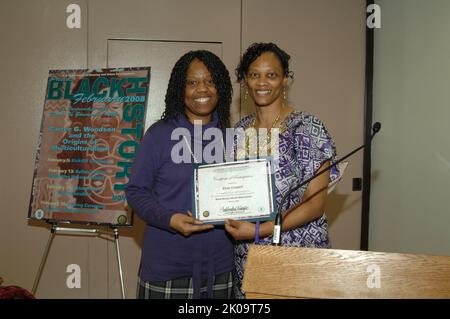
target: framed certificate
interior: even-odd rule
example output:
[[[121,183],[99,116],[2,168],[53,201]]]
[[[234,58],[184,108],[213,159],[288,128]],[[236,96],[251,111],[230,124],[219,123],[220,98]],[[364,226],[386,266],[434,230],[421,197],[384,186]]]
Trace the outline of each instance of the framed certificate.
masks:
[[[276,203],[274,195],[274,180],[271,157],[247,160],[228,162],[217,164],[202,164],[194,166],[193,183],[193,209],[194,217],[206,223],[219,224],[223,224],[226,219],[242,220],[249,221],[261,221],[274,219],[276,211]]]

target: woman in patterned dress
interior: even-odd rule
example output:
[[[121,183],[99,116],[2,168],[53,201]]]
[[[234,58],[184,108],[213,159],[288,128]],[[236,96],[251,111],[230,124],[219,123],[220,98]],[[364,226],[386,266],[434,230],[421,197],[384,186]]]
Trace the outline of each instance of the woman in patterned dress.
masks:
[[[312,176],[318,170],[326,168],[337,160],[335,144],[321,121],[316,117],[308,113],[296,110],[287,103],[285,90],[292,73],[289,69],[289,55],[273,43],[255,43],[250,46],[244,54],[236,70],[238,81],[246,86],[245,100],[250,95],[256,107],[256,112],[242,119],[236,124],[236,128],[243,128],[246,132],[256,132],[260,129],[277,129],[278,147],[272,150],[270,138],[264,143],[259,142],[257,147],[249,147],[249,133],[243,143],[237,142],[236,149],[237,159],[250,158],[267,154],[273,156],[277,150],[278,163],[275,167],[275,190],[277,205],[281,204],[282,197],[293,187]],[[328,183],[339,177],[339,170],[334,166],[330,171],[320,175],[289,196],[282,207],[283,217],[281,240],[283,246],[330,248],[327,220],[324,211]],[[271,244],[274,221],[263,222],[259,225],[251,222],[228,220],[225,229],[236,239],[235,254],[234,294],[236,298],[244,298],[241,288],[243,273],[249,244],[257,237],[260,244]]]

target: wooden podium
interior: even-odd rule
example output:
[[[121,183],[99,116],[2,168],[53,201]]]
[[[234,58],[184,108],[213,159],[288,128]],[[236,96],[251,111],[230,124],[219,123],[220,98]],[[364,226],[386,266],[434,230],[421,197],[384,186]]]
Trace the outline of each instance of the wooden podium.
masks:
[[[450,256],[440,256],[343,250],[289,247],[281,247],[262,245],[251,245],[246,264],[242,289],[246,294],[247,298],[350,298],[450,298]]]

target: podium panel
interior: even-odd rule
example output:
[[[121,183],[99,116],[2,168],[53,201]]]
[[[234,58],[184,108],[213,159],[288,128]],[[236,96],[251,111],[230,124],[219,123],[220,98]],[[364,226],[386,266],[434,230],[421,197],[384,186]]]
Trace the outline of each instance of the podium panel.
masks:
[[[282,247],[259,245],[250,245],[243,281],[243,290],[248,298],[388,298],[450,298],[450,256],[441,256],[393,253],[327,249],[291,247]]]

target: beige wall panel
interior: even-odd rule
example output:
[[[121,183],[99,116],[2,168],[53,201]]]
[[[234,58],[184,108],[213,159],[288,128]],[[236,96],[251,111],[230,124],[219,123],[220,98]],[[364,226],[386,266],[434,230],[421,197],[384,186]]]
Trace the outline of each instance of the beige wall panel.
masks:
[[[67,29],[66,24],[66,7],[73,2],[62,0],[38,0],[34,1],[2,1],[0,5],[0,35],[2,42],[0,54],[0,67],[2,71],[0,86],[2,100],[0,133],[3,137],[0,142],[2,150],[7,150],[8,156],[2,156],[0,192],[2,209],[0,213],[0,276],[4,276],[5,284],[18,285],[31,290],[50,232],[42,223],[27,222],[26,218],[28,209],[37,141],[40,128],[41,118],[47,79],[49,69],[84,68],[87,60],[87,0],[77,1],[81,8],[81,29]],[[104,290],[100,283],[89,286],[88,267],[88,259],[91,263],[102,264],[106,269],[106,258],[102,258],[102,253],[90,254],[96,240],[83,237],[79,238],[57,235],[54,241],[42,276],[37,294],[38,298],[71,298],[99,296],[98,291]],[[73,263],[80,265],[82,273],[81,281],[82,289],[68,289],[66,285],[66,266]]]
[[[2,208],[0,215],[0,242],[9,244],[0,244],[0,274],[8,284],[19,285],[31,290],[42,255],[50,233],[49,228],[37,222],[27,222],[26,218],[31,187],[35,154],[41,119],[48,69],[59,69],[103,67],[108,66],[108,39],[126,39],[213,42],[221,43],[221,55],[235,82],[234,70],[241,54],[241,1],[175,0],[136,0],[130,1],[108,0],[80,0],[82,24],[81,29],[67,29],[66,24],[66,8],[71,1],[62,0],[3,1],[0,5],[1,40],[0,63],[3,77],[0,81],[0,92],[2,96],[0,134],[5,137],[1,142],[2,149],[8,151],[8,156],[2,156],[0,192]],[[308,110],[322,118],[334,137],[341,155],[362,142],[363,67],[364,63],[364,36],[359,17],[365,13],[360,0],[334,1],[284,1],[278,2],[243,0],[244,20],[243,47],[254,41],[276,41],[292,55],[296,79],[289,98],[297,108]],[[84,236],[56,235],[37,292],[38,298],[120,298],[120,293],[114,241]],[[336,248],[359,248],[359,230],[355,231],[354,224],[360,225],[360,193],[351,193],[351,176],[361,176],[361,165],[357,158],[353,158],[349,171],[330,200],[331,207],[340,207],[335,211],[329,208],[333,243]],[[121,230],[121,250],[127,298],[133,298],[135,294],[137,269],[140,257],[140,248],[144,226],[137,218],[134,228]],[[66,269],[68,264],[78,264],[81,268],[81,289],[68,289],[66,285],[67,274]],[[233,122],[240,118],[239,87],[236,83],[232,110]],[[348,207],[356,207],[358,214],[353,215]],[[136,60],[130,54],[130,65],[135,65]]]
[[[283,0],[279,1],[263,0],[243,0],[242,26],[242,48],[243,52],[252,42],[275,42],[291,55],[291,67],[295,74],[295,78],[288,93],[290,104],[298,109],[307,111],[318,116],[325,124],[336,142],[339,155],[344,155],[363,143],[364,110],[365,50],[365,1],[357,0],[344,0],[340,1],[330,0]],[[360,249],[360,237],[362,192],[352,192],[352,177],[362,177],[362,163],[363,155],[361,151],[352,157],[344,178],[328,198],[327,209],[330,225],[330,234],[333,248]],[[253,111],[253,105],[245,105],[243,113],[247,114]]]
[[[129,1],[111,0],[92,0],[89,4],[89,67],[106,67],[107,55],[107,39],[118,39],[159,40],[205,42],[223,42],[222,58],[230,73],[235,84],[234,68],[239,60],[240,48],[240,0],[221,1],[199,0],[182,1],[176,0],[133,0]],[[233,122],[238,121],[240,108],[238,103],[239,91],[239,86],[234,84],[234,101],[231,112]]]

